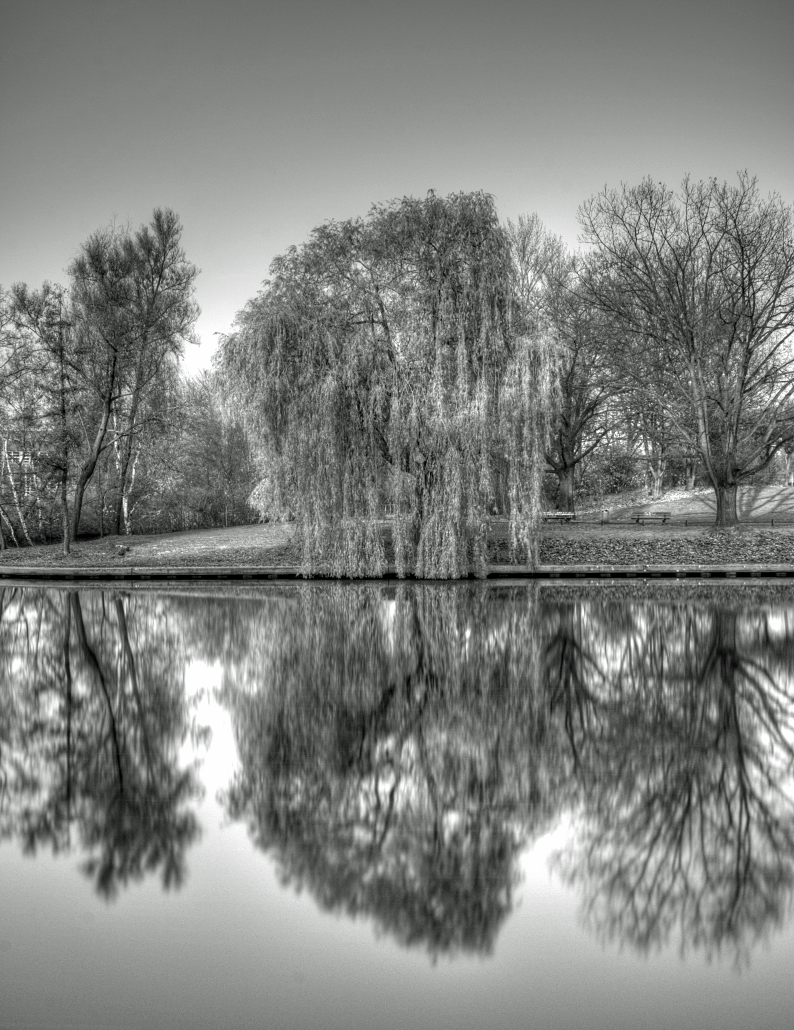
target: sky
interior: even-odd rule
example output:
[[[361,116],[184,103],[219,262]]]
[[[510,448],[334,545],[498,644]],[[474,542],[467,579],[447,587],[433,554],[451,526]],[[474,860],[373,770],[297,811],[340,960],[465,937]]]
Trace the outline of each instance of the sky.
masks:
[[[577,247],[577,207],[602,188],[636,183],[648,175],[675,188],[685,176],[733,181],[741,168],[757,176],[762,195],[774,191],[794,203],[794,4],[789,0],[671,2],[667,0],[524,0],[520,2],[273,0],[0,0],[0,284],[67,282],[66,268],[90,233],[111,222],[139,227],[157,207],[171,207],[181,217],[186,256],[202,270],[197,282],[200,347],[188,349],[186,371],[208,367],[219,333],[230,332],[235,315],[259,290],[273,258],[327,220],[365,216],[372,205],[400,197],[480,189],[493,195],[502,220],[537,212],[546,227]]]

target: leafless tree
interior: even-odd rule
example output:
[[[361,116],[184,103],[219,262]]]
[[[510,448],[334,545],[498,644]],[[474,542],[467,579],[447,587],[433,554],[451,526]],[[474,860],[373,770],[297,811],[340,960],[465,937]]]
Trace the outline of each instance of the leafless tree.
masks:
[[[603,191],[586,202],[578,212],[585,242],[594,247],[581,278],[585,296],[612,320],[613,331],[623,344],[622,372],[668,416],[682,444],[696,451],[716,493],[718,526],[736,523],[736,487],[767,466],[778,450],[794,437],[794,355],[789,344],[794,330],[794,237],[791,208],[775,194],[762,200],[755,179],[742,172],[736,186],[712,180],[694,183],[686,177],[679,195],[648,178],[638,186]]]

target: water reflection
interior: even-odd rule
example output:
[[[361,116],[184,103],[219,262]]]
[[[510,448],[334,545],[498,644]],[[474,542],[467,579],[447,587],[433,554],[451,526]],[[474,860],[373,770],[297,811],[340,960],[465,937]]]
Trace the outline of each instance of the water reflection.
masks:
[[[226,681],[224,699],[234,712],[242,769],[226,799],[231,816],[248,818],[256,843],[277,855],[285,882],[308,887],[323,907],[367,914],[405,943],[423,943],[433,952],[459,949],[489,950],[512,901],[517,854],[532,837],[570,813],[575,830],[570,846],[556,858],[557,869],[583,894],[587,922],[600,934],[643,949],[666,943],[675,931],[682,947],[744,949],[782,921],[789,907],[794,869],[792,626],[781,613],[688,605],[542,604],[532,588],[505,590],[436,586],[400,586],[388,593],[371,587],[309,589],[272,610],[256,661]]]
[[[322,908],[370,918],[382,931],[432,953],[489,952],[512,906],[522,849],[565,816],[573,826],[569,844],[553,861],[560,875],[580,893],[586,922],[598,935],[644,950],[673,942],[710,953],[725,947],[741,956],[789,916],[794,878],[794,612],[782,608],[695,604],[564,602],[532,586],[315,584],[269,590],[249,599],[145,594],[0,590],[0,835],[20,839],[26,848],[79,846],[87,854],[84,867],[103,894],[155,870],[166,886],[179,884],[198,825],[193,806],[200,787],[194,767],[180,768],[179,746],[196,727],[183,685],[186,659],[222,663],[220,699],[232,716],[241,767],[222,797],[229,817],[247,821],[254,843],[274,857],[284,882],[308,890]]]
[[[794,813],[791,776],[794,747],[791,623],[778,613],[648,605],[629,611],[622,606],[592,606],[574,644],[594,672],[570,727],[571,748],[582,755],[576,846],[558,859],[561,871],[584,890],[588,918],[602,935],[645,949],[665,943],[676,926],[681,947],[702,947],[709,953],[728,943],[743,955],[752,943],[782,921],[790,905],[794,854]]]
[[[529,594],[523,603],[493,606],[485,595],[451,590],[399,589],[390,596],[364,587],[307,590],[273,611],[255,674],[226,684],[224,698],[233,711],[242,769],[227,795],[230,815],[249,818],[256,843],[277,855],[284,881],[309,888],[323,907],[368,915],[405,944],[422,943],[434,952],[460,949],[489,950],[511,904],[517,853],[531,835],[546,827],[563,791],[562,777],[555,771],[544,713],[537,708],[533,683],[537,675],[536,603]]]
[[[185,871],[185,851],[198,833],[197,819],[187,804],[200,793],[196,770],[178,768],[178,749],[190,726],[184,691],[184,651],[177,631],[154,596],[134,605],[120,596],[95,592],[24,591],[0,588],[0,674],[4,686],[0,695],[0,836],[18,838],[28,854],[45,845],[59,852],[77,842],[85,856],[83,868],[101,894],[111,898],[121,886],[157,870],[165,887],[180,885]]]

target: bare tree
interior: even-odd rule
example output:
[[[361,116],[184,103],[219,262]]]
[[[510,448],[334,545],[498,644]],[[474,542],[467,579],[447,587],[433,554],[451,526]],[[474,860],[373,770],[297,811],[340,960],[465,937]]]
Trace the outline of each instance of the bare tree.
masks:
[[[607,434],[609,427],[606,408],[606,401],[620,392],[611,370],[609,339],[602,329],[600,314],[575,291],[576,259],[561,252],[559,260],[553,261],[546,275],[545,309],[550,330],[557,345],[558,386],[556,414],[545,458],[559,482],[557,510],[575,511],[574,477],[577,466],[597,449]]]
[[[718,526],[736,524],[736,487],[769,464],[778,450],[794,437],[794,359],[789,343],[794,329],[794,239],[791,210],[775,193],[763,201],[755,179],[742,172],[737,186],[712,181],[693,183],[686,177],[679,195],[648,178],[638,186],[604,191],[588,200],[578,211],[584,240],[595,248],[581,275],[585,296],[608,316],[623,346],[622,373],[666,414],[682,444],[697,453],[716,494]]]

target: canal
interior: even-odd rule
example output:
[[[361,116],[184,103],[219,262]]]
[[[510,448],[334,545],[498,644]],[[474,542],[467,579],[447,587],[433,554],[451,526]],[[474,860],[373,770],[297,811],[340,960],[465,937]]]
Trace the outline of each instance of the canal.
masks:
[[[3,586],[0,596],[0,1027],[323,1027],[788,1027],[794,1010],[794,588],[758,585],[470,583],[312,583],[232,587],[160,584],[140,589]]]

